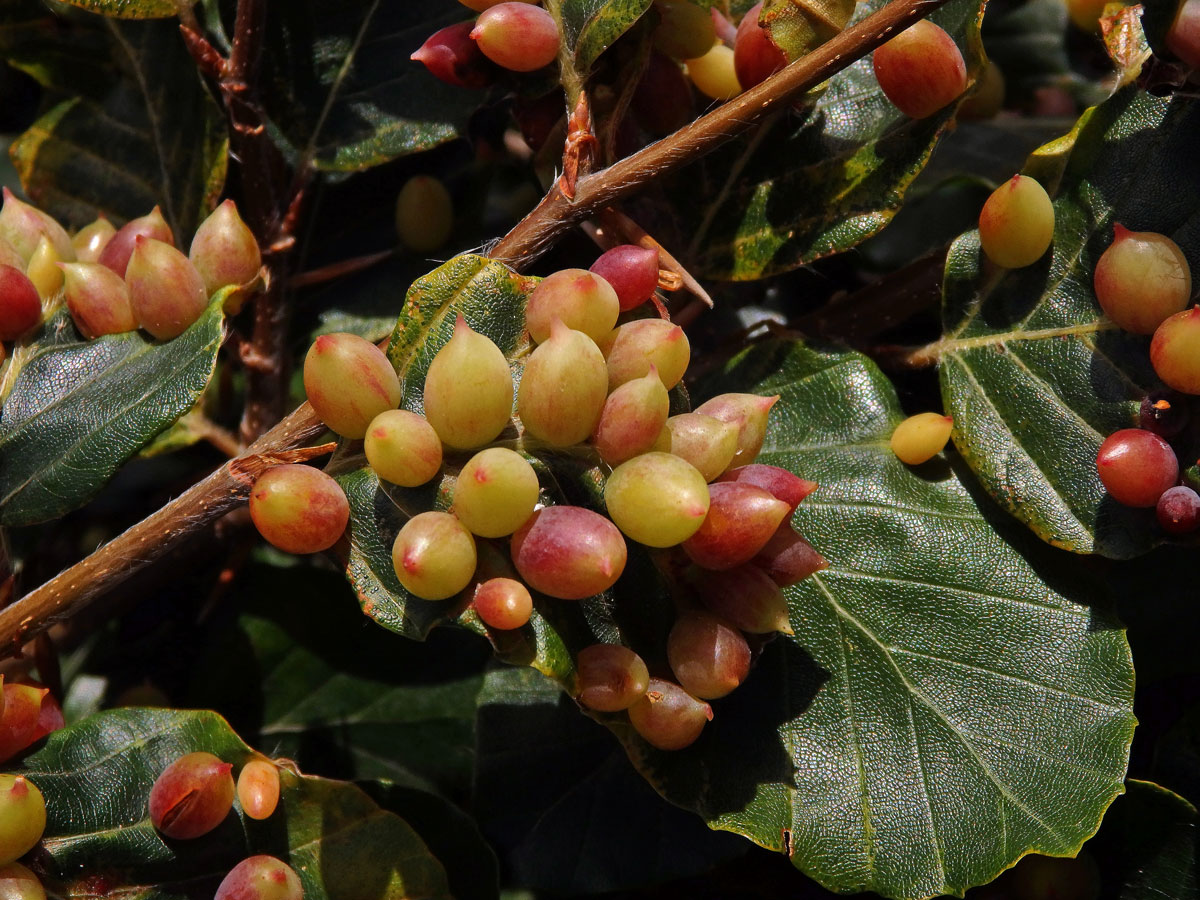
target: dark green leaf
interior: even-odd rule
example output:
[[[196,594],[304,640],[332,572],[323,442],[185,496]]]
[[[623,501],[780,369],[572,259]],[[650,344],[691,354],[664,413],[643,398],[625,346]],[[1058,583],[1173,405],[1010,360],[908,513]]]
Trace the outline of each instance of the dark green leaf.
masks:
[[[499,871],[495,854],[484,839],[474,819],[441,796],[418,789],[384,782],[365,782],[358,785],[383,808],[401,817],[414,829],[446,869],[449,888],[455,900],[495,900],[498,896]]]
[[[554,682],[528,669],[501,668],[489,673],[479,698],[476,785],[473,807],[485,830],[514,873],[517,883],[565,896],[644,888],[661,882],[706,872],[721,862],[744,854],[749,848],[745,841],[727,833],[710,831],[699,817],[664,802],[635,770],[603,729],[585,716]]]
[[[223,117],[201,83],[175,22],[121,22],[107,19],[98,21],[116,77],[112,82],[80,79],[67,86],[82,94],[58,102],[12,145],[12,153],[26,191],[37,204],[65,222],[79,227],[103,212],[118,222],[143,215],[159,204],[179,243],[186,248],[196,224],[210,211],[225,182],[227,141]],[[50,84],[61,79],[54,71],[43,74]],[[25,65],[26,70],[39,74],[35,66]]]
[[[897,461],[887,443],[902,414],[890,383],[869,361],[855,354],[819,352],[788,341],[772,341],[744,352],[707,388],[782,395],[760,461],[785,467],[823,485],[798,510],[795,524],[830,562],[829,568],[788,591],[795,637],[770,642],[745,685],[714,705],[714,720],[694,746],[676,753],[653,752],[619,724],[634,761],[669,800],[701,813],[714,827],[736,831],[765,846],[789,852],[796,867],[838,893],[871,890],[896,898],[925,898],[989,881],[1028,851],[1070,855],[1094,832],[1105,809],[1122,788],[1133,724],[1133,674],[1126,637],[1115,619],[1098,606],[1105,588],[1069,555],[1053,551],[982,509],[954,470],[941,461],[914,470]]]
[[[147,794],[161,770],[184,753],[205,750],[239,767],[254,754],[215,713],[129,709],[102,713],[52,735],[43,748],[26,760],[22,771],[45,794],[48,824],[37,863],[52,894],[69,898],[125,893],[154,900],[212,895],[217,883],[239,860],[255,853],[268,853],[286,861],[299,873],[307,900],[397,900],[408,897],[450,898],[446,872],[417,834],[402,818],[382,809],[359,789],[349,784],[282,772],[281,811],[262,823],[243,819],[235,811],[213,832],[192,841],[166,841],[152,828],[147,811]]]
[[[377,0],[295,0],[273,7],[267,21],[264,82],[267,113],[300,159],[330,171],[357,171],[436,146],[457,137],[481,99],[480,93],[440,82],[409,57],[436,30],[467,18],[469,11],[454,0],[382,3]]]
[[[694,272],[719,279],[750,280],[789,270],[852,247],[884,227],[900,207],[905,191],[922,169],[952,118],[954,106],[923,120],[909,120],[887,101],[877,86],[868,57],[836,75],[814,105],[801,114],[789,110],[682,171],[666,185],[669,202],[650,201],[638,214],[658,220],[662,234],[672,234]],[[981,6],[973,0],[953,0],[931,16],[959,42],[972,73],[980,67],[982,58],[978,30]],[[859,4],[856,19],[876,11],[883,3],[873,0]]]
[[[190,704],[216,708],[266,752],[295,759],[304,770],[348,779],[380,779],[465,798],[472,771],[475,699],[482,683],[481,669],[491,654],[483,640],[449,628],[424,645],[412,643],[365,621],[344,579],[336,573],[305,565],[284,569],[258,564],[244,570],[229,604],[231,615],[214,623],[202,655],[193,670]]]
[[[178,7],[174,0],[64,0],[68,3],[94,13],[121,19],[150,19],[174,17],[178,11]]]
[[[1097,837],[1086,846],[1100,866],[1106,896],[1128,900],[1196,900],[1200,895],[1197,876],[1198,815],[1195,807],[1178,795],[1152,782],[1129,780],[1126,794],[1114,803]]]
[[[67,27],[39,0],[11,0],[0,8],[0,56],[10,65],[25,72],[44,86],[71,94],[79,93],[100,101],[117,80],[118,73],[110,52],[110,42],[101,21],[81,14],[74,16],[71,27]]]
[[[930,350],[938,356],[946,412],[955,418],[955,444],[995,499],[1048,542],[1064,548],[1122,558],[1146,551],[1160,538],[1152,511],[1125,508],[1108,498],[1095,471],[1096,452],[1104,438],[1115,430],[1136,425],[1139,401],[1158,384],[1148,360],[1149,338],[1122,333],[1101,313],[1091,288],[1095,261],[1111,242],[1113,223],[1169,234],[1181,247],[1195,269],[1200,263],[1200,212],[1193,200],[1200,192],[1200,171],[1187,163],[1200,136],[1200,112],[1193,102],[1151,97],[1128,88],[1084,116],[1073,134],[1033,155],[1029,168],[1055,195],[1056,226],[1053,250],[1030,268],[1007,271],[986,266],[975,231],[957,240],[948,257],[944,290],[944,338]]]
[[[635,23],[651,7],[651,0],[561,0],[561,11],[564,43],[571,49],[575,67],[579,74],[585,77],[599,56]]]
[[[1156,780],[1189,798],[1200,797],[1200,706],[1194,705],[1183,713],[1157,742],[1154,763],[1153,774]],[[1177,679],[1160,686],[1158,691],[1166,693],[1174,699],[1181,694],[1179,686],[1195,680],[1192,676],[1185,679]],[[1179,624],[1185,628],[1194,624],[1185,620]]]
[[[58,319],[55,342],[36,345],[20,369],[0,415],[0,524],[25,525],[54,519],[83,504],[96,494],[117,468],[152,438],[193,407],[212,375],[223,334],[224,318],[220,293],[199,320],[177,338],[166,343],[153,342],[134,332],[86,341],[79,338],[70,325]]]

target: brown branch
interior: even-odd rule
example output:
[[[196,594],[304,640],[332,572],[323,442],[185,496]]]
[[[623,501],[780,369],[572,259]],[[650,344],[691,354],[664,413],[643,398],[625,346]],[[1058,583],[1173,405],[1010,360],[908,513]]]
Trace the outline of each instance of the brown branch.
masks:
[[[154,514],[136,524],[80,562],[0,611],[0,636],[5,654],[17,651],[23,643],[75,611],[175,547],[181,541],[247,500],[254,476],[273,465],[301,460],[315,453],[294,450],[313,440],[325,430],[307,402],[237,458],[225,464]],[[316,449],[329,453],[329,446]]]
[[[396,256],[396,250],[386,250],[336,262],[319,268],[302,272],[292,276],[289,280],[288,287],[294,290],[323,283],[365,270]]]
[[[944,4],[948,0],[896,0],[759,84],[662,140],[577,183],[575,200],[569,200],[554,187],[531,213],[491,250],[490,255],[520,270],[584,218],[632,193],[667,171],[674,170],[696,160],[780,110],[919,19]]]
[[[865,55],[895,32],[942,5],[947,0],[895,0],[891,4],[751,90],[697,120],[683,130],[579,182],[576,202],[570,203],[554,188],[533,212],[496,245],[489,255],[519,268],[536,258],[558,237],[591,214],[638,189],[645,182],[687,164],[761,121],[764,117]],[[325,429],[306,402],[238,457],[77,564],[0,612],[0,653],[14,653],[29,639],[109,590],[227,512],[245,502],[249,490],[247,481],[256,471],[310,451],[294,451],[314,439]],[[258,7],[260,0],[242,0]]]

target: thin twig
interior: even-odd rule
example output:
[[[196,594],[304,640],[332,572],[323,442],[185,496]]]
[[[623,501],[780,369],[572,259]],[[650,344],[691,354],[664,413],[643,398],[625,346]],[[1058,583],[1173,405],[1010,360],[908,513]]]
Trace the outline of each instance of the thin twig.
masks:
[[[495,246],[490,255],[520,268],[534,259],[575,224],[656,177],[687,164],[754,125],[782,105],[856,61],[897,31],[942,5],[947,0],[895,0],[891,4],[751,90],[697,120],[683,130],[579,182],[576,202],[569,202],[553,188],[544,201]],[[27,640],[109,590],[233,508],[245,502],[253,476],[273,464],[313,453],[299,450],[325,429],[306,402],[240,455],[161,509],[51,580],[0,612],[0,653],[13,654]]]
[[[874,49],[892,36],[944,4],[948,0],[896,0],[741,95],[721,105],[670,136],[586,178],[579,179],[574,200],[568,200],[554,186],[535,209],[492,249],[491,255],[520,270],[584,218],[630,194],[661,175],[695,161],[755,125]]]
[[[288,286],[293,290],[323,283],[365,270],[396,256],[396,250],[387,250],[339,261],[319,268],[298,273],[289,279]]]
[[[665,269],[677,275],[683,287],[700,300],[710,309],[714,305],[710,296],[704,288],[676,258],[638,224],[627,216],[613,208],[606,208],[600,212],[599,217],[605,228],[621,234],[625,239],[642,247],[655,250],[659,254],[660,268]]]

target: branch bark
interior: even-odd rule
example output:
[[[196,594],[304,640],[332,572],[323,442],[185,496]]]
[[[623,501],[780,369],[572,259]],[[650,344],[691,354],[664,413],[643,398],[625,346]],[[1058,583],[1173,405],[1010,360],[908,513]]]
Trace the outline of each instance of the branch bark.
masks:
[[[696,160],[754,126],[874,49],[898,32],[943,5],[948,0],[896,0],[751,89],[715,109],[679,131],[593,175],[578,180],[574,200],[569,200],[554,186],[537,207],[488,253],[520,270],[584,218],[638,190],[642,186],[667,171],[678,169]]]
[[[702,117],[680,131],[603,170],[578,181],[576,198],[570,202],[554,186],[537,208],[491,249],[490,256],[520,269],[532,261],[580,221],[628,195],[656,177],[690,163],[758,123],[863,56],[897,32],[944,4],[948,0],[895,0],[888,6],[747,92]],[[246,501],[254,477],[269,466],[319,455],[328,449],[297,450],[323,433],[324,427],[306,402],[237,457],[176,499],[61,574],[0,612],[0,655],[12,655],[26,641],[108,591],[182,541]],[[261,0],[241,0],[247,11],[261,8]]]

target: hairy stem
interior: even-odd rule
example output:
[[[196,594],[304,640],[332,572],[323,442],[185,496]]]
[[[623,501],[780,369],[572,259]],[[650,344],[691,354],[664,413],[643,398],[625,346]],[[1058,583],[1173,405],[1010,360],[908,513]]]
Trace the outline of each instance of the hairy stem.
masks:
[[[578,182],[578,196],[570,202],[554,186],[535,210],[492,249],[490,256],[520,268],[532,261],[574,225],[655,178],[690,163],[753,126],[795,98],[856,61],[898,31],[942,5],[947,0],[897,0],[747,92],[712,111],[675,134]],[[245,502],[254,476],[269,466],[314,454],[296,450],[313,440],[325,429],[306,402],[237,457],[157,512],[137,524],[94,553],[0,612],[0,653],[12,655],[25,642],[109,590],[227,512]],[[239,24],[243,5],[249,14],[262,0],[240,0]],[[275,215],[282,231],[294,217]]]

